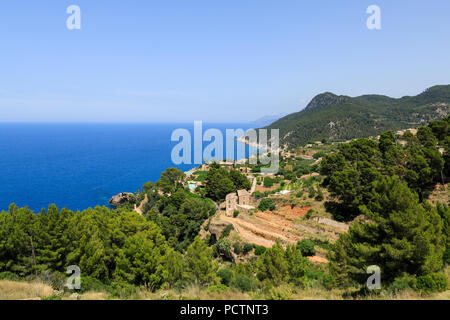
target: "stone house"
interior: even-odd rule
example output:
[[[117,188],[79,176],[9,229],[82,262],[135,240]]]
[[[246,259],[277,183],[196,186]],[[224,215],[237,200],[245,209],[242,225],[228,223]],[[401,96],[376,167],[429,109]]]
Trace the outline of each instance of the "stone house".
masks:
[[[238,203],[240,205],[250,205],[250,193],[246,190],[239,190],[237,191]]]
[[[227,216],[232,216],[235,209],[236,210],[247,212],[250,212],[254,207],[250,205],[251,201],[251,194],[246,190],[238,190],[237,193],[231,193],[227,195],[225,200],[226,208],[225,208]]]

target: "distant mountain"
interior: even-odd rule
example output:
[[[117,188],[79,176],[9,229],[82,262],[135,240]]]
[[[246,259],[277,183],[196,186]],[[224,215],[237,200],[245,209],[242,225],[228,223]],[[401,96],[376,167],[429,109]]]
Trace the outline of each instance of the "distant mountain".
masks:
[[[386,130],[397,130],[426,125],[430,121],[442,118],[450,114],[450,85],[440,85],[429,88],[417,96],[407,96],[397,99],[381,95],[365,95],[357,97],[340,96],[327,92],[316,96],[302,111],[288,115],[265,127],[269,129],[274,128],[280,129],[280,143],[292,146],[300,146],[312,141],[324,139],[335,141],[345,141],[353,138],[375,136]]]
[[[267,126],[285,116],[287,115],[284,113],[276,115],[267,115],[260,118],[250,123],[257,125],[255,126],[262,127]]]

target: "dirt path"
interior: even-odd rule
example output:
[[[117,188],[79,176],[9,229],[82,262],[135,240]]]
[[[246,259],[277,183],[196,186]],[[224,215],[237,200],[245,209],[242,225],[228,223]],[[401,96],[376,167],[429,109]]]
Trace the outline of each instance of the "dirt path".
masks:
[[[320,263],[327,263],[329,262],[326,258],[322,257],[315,255],[317,256],[309,256],[308,258],[311,262]]]
[[[136,203],[135,206],[134,211],[135,211],[141,215],[143,215],[143,206],[148,202],[148,198],[147,194],[145,194],[145,198],[144,199],[139,206],[140,207],[136,207]]]

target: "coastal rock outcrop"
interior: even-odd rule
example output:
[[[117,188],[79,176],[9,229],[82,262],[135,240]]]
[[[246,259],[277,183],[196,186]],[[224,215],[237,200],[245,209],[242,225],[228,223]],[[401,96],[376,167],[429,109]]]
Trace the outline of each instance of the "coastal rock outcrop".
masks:
[[[109,200],[109,204],[112,206],[116,207],[132,199],[133,195],[132,193],[123,192],[114,196]]]

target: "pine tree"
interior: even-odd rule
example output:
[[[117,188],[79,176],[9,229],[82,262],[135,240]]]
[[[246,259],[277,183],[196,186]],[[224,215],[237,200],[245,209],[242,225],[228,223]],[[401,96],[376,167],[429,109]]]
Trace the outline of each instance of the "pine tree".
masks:
[[[197,236],[187,250],[185,256],[188,277],[196,283],[202,285],[219,283],[219,279],[216,274],[218,268],[216,264],[213,259],[213,250],[209,247],[206,244],[201,238]]]
[[[289,279],[290,264],[286,259],[284,250],[280,242],[278,240],[271,248],[267,249],[257,262],[257,275],[259,280],[268,280],[276,284],[280,284],[280,283]]]
[[[331,269],[335,275],[343,280],[347,277],[362,283],[367,279],[366,268],[371,265],[377,265],[381,268],[383,280],[388,282],[403,274],[424,275],[441,270],[445,238],[443,234],[443,221],[434,207],[427,210],[419,203],[417,195],[412,192],[405,183],[401,182],[397,177],[384,177],[374,183],[374,193],[372,199],[364,206],[359,208],[366,216],[367,220],[363,222],[355,222],[348,232],[341,236],[330,253]]]

